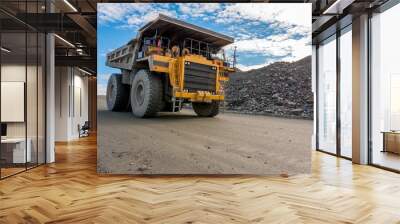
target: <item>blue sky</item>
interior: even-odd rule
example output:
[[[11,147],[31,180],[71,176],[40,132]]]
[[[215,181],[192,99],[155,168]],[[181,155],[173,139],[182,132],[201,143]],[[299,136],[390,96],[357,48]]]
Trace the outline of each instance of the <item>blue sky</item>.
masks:
[[[206,28],[234,37],[236,42],[224,48],[229,58],[235,45],[237,49],[237,67],[243,70],[256,69],[277,61],[295,61],[311,54],[311,4],[307,3],[293,4],[261,3],[241,3],[233,4],[211,3],[183,3],[179,4],[171,3],[99,3],[98,8],[98,31],[97,35],[98,47],[98,94],[104,94],[108,78],[111,73],[119,73],[119,70],[105,66],[105,59],[106,53],[126,43],[136,36],[137,30],[143,25],[157,17],[160,13]]]

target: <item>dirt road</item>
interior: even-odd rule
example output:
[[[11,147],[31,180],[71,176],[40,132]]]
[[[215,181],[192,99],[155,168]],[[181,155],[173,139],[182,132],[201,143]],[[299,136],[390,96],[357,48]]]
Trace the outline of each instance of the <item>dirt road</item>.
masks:
[[[130,113],[110,112],[106,110],[104,97],[99,97],[98,102],[98,172],[103,173],[126,174],[272,174],[292,174],[309,172],[311,147],[312,121],[261,116],[224,113],[214,118],[199,118],[190,109],[177,113],[161,113],[159,117],[148,119],[139,119],[134,117]]]

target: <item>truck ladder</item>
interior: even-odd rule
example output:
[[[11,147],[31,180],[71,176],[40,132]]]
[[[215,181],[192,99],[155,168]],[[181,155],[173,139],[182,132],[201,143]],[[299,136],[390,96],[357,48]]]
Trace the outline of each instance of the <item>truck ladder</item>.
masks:
[[[179,77],[175,77],[175,86],[173,90],[173,94],[172,101],[173,105],[172,106],[172,112],[179,112],[182,106],[182,99],[176,99],[175,95],[177,88],[177,86],[180,86],[180,82]],[[179,63],[175,63],[173,74],[177,74],[177,72],[176,72],[179,68]]]
[[[182,99],[176,99],[174,96],[172,100],[173,103],[172,108],[172,112],[179,112],[182,106]]]

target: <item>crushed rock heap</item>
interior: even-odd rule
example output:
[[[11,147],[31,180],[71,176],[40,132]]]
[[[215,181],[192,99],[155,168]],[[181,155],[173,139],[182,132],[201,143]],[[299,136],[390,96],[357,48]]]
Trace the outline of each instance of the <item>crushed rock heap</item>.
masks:
[[[230,79],[225,88],[226,94],[225,104],[226,110],[243,113],[273,115],[287,117],[297,117],[309,119],[313,119],[313,101],[311,67],[311,55],[298,61],[292,62],[276,62],[265,67],[244,72],[239,71],[231,75]]]

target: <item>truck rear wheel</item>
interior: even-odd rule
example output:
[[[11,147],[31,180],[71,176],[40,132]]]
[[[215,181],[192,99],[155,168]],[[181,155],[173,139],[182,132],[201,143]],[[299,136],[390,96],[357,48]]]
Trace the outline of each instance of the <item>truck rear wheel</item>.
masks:
[[[157,76],[146,70],[139,70],[136,74],[132,82],[130,95],[131,97],[131,101],[132,113],[137,117],[150,117],[154,116],[162,109],[163,105],[163,95],[162,82],[161,78]]]
[[[212,117],[216,116],[219,112],[219,103],[216,101],[214,101],[210,103],[206,103],[194,102],[193,101],[192,106],[196,114],[201,117]]]
[[[122,75],[120,74],[112,74],[108,80],[106,96],[107,106],[110,111],[124,111],[128,109],[129,103],[129,86],[122,83]]]

